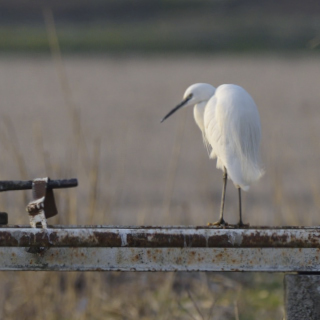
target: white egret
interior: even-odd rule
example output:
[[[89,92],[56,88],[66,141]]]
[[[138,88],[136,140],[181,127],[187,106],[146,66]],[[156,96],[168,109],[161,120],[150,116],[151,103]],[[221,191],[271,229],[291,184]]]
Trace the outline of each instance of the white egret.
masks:
[[[223,170],[223,186],[220,211],[220,217],[218,221],[208,225],[227,225],[223,217],[227,179],[231,179],[238,190],[239,204],[239,227],[244,226],[242,219],[241,189],[247,191],[251,183],[259,179],[264,173],[260,160],[260,149],[261,127],[259,114],[255,103],[251,96],[242,87],[232,84],[223,84],[216,88],[207,83],[198,83],[192,85],[186,90],[182,101],[162,119],[161,123],[179,109],[183,107],[194,106],[194,118],[202,133],[204,143],[208,151],[209,156],[213,159],[217,158],[217,168]]]

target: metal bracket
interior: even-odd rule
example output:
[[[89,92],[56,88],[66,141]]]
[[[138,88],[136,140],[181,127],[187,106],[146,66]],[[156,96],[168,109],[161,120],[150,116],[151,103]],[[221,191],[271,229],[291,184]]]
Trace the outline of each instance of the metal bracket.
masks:
[[[38,179],[24,181],[18,180],[12,180],[0,181],[0,192],[15,190],[22,190],[33,189],[33,200],[28,204],[26,209],[29,214],[30,220],[30,224],[33,226],[39,223],[46,229],[46,218],[50,218],[58,213],[55,203],[52,189],[56,189],[76,187],[78,183],[77,179],[52,180],[48,178],[44,178]],[[8,214],[5,212],[0,212],[0,225],[4,225],[8,224]]]
[[[54,216],[58,214],[56,206],[54,197],[53,190],[47,188],[47,187],[50,180],[47,176],[46,178],[38,178],[33,180],[32,185],[32,192],[34,200],[30,201],[25,210],[29,213],[30,224],[32,228],[36,228],[37,223],[41,223],[42,229],[47,229],[47,224],[46,219]]]

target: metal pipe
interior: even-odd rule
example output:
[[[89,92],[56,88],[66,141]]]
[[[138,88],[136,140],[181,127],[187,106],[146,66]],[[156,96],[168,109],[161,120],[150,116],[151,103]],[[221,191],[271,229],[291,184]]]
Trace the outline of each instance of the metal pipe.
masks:
[[[0,181],[0,192],[14,190],[23,190],[32,189],[32,185],[33,181],[31,180],[24,181],[16,180],[9,180],[7,181]],[[48,185],[48,189],[67,188],[75,187],[79,184],[78,183],[77,179],[74,178],[72,179],[53,180],[49,180]]]

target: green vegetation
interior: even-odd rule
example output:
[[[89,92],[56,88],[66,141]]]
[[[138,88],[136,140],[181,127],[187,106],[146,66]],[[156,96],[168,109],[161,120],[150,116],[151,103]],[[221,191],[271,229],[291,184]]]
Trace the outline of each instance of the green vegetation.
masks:
[[[71,2],[67,7],[58,1],[49,8],[53,13],[61,47],[63,52],[168,52],[201,52],[212,53],[224,51],[234,52],[294,50],[305,51],[319,47],[320,11],[317,7],[303,10],[297,6],[276,5],[275,3],[256,5],[247,1],[241,5],[233,1],[186,1],[155,1],[151,4],[142,0],[134,3],[130,1],[115,1],[105,2],[95,1],[91,4]],[[5,52],[21,51],[28,52],[49,52],[43,8],[30,3],[23,12],[21,6],[7,3],[8,8],[0,6],[0,11],[7,8],[11,13],[5,21],[0,15],[0,51]]]
[[[265,28],[247,30],[246,26],[238,30],[219,30],[203,25],[182,28],[176,25],[158,22],[131,24],[100,24],[72,26],[68,25],[57,27],[60,46],[63,52],[162,52],[209,52],[213,53],[224,51],[237,52],[260,51],[291,50],[310,51],[310,44],[313,36],[306,32],[289,35],[284,38]],[[5,52],[23,51],[28,52],[49,52],[49,46],[45,27],[23,26],[0,26],[0,51]]]

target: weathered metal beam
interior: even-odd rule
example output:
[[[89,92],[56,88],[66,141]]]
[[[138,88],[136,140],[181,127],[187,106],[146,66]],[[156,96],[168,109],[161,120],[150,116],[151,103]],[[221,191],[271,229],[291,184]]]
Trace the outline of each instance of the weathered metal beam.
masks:
[[[114,270],[127,271],[219,271],[320,272],[320,228],[280,228],[223,229],[212,227],[116,227],[112,226],[78,227],[49,227],[48,230],[18,227],[0,228],[0,270],[41,270],[64,271]]]
[[[46,230],[27,227],[6,227],[0,228],[0,247],[28,247],[32,246],[51,247],[115,247],[160,248],[320,248],[320,228],[291,228],[287,229],[269,228],[270,229],[258,228],[239,229],[229,228],[224,229],[213,227],[126,227],[104,226],[97,226],[95,227],[50,227]]]

